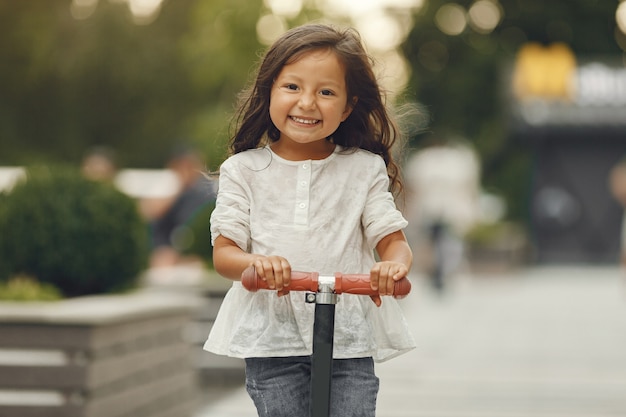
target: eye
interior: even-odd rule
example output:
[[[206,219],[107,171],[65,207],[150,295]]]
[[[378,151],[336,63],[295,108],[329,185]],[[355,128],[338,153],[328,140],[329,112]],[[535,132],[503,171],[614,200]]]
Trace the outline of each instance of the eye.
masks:
[[[330,96],[334,95],[334,93],[333,91],[328,89],[325,89],[320,91],[320,94],[324,96]]]
[[[294,91],[298,89],[298,86],[295,84],[287,84],[283,87],[289,90],[293,90]]]

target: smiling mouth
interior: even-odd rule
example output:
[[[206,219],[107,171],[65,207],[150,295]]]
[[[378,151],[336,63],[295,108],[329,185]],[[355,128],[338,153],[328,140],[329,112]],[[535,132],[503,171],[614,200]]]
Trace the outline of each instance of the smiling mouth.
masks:
[[[316,119],[305,119],[293,116],[290,116],[290,119],[298,123],[303,124],[310,125],[314,125],[320,122],[320,120]]]

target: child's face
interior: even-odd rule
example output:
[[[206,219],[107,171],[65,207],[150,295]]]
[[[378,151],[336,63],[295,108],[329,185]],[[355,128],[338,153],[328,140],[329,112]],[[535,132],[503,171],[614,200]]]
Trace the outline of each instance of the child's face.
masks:
[[[309,52],[295,62],[284,66],[272,86],[270,98],[270,116],[272,121],[281,133],[280,138],[281,142],[289,141],[301,144],[306,144],[323,140],[332,134],[349,115],[351,111],[348,101],[345,80],[345,72],[335,53],[325,50]]]

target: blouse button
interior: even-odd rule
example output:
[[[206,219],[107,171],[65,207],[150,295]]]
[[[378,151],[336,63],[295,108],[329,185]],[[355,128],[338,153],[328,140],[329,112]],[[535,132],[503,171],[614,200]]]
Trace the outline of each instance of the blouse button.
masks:
[[[300,203],[299,206],[301,208],[305,208],[306,206],[306,204],[304,203]]]
[[[308,164],[304,164],[303,163],[302,168],[306,170],[307,169],[309,168]]]
[[[307,185],[307,182],[305,181],[301,181],[300,184],[303,188],[304,187]]]

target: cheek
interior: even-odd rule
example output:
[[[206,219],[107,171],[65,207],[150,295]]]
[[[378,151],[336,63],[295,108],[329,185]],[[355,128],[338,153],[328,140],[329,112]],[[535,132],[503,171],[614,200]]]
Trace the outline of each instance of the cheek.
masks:
[[[290,100],[290,98],[280,94],[270,95],[269,111],[271,117],[279,117],[284,118],[291,110],[293,104]]]
[[[283,129],[286,123],[287,114],[282,107],[278,103],[274,102],[274,104],[270,103],[269,112],[269,116],[270,120],[276,129],[280,130]]]
[[[278,120],[279,114],[281,113],[279,109],[278,103],[274,100],[270,100],[269,109],[269,114],[270,118],[275,125]]]
[[[349,109],[348,109],[344,106],[336,105],[332,110],[332,112],[335,116],[335,118],[342,122],[348,117],[350,113]]]

